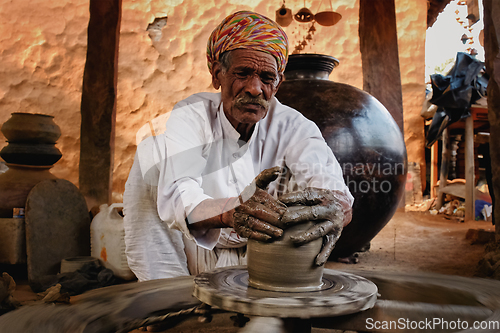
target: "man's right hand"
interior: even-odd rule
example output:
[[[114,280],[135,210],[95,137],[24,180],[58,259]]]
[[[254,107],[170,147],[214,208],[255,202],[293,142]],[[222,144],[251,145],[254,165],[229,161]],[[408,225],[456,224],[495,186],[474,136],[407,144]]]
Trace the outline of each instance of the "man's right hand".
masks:
[[[279,166],[262,171],[251,184],[246,187],[238,198],[240,204],[236,207],[233,215],[234,223],[234,229],[240,236],[261,241],[266,241],[282,236],[283,230],[277,227],[281,225],[281,218],[286,210],[286,206],[272,197],[266,190],[269,184],[277,178],[282,170]]]

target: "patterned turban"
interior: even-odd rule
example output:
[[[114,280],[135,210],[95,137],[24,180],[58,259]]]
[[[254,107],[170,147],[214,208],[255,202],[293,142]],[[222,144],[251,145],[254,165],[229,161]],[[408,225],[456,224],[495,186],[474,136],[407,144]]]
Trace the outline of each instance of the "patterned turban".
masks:
[[[213,61],[219,60],[220,55],[225,52],[236,49],[252,49],[264,52],[273,55],[277,61],[279,73],[283,73],[285,69],[288,57],[288,40],[284,31],[272,20],[262,15],[249,11],[239,11],[225,18],[217,28],[212,33],[208,41],[207,50],[207,59],[210,72]]]

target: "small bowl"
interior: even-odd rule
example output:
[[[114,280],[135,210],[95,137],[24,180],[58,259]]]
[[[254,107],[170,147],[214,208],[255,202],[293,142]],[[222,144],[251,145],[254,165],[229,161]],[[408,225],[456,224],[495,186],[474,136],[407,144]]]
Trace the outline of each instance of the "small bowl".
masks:
[[[332,26],[338,23],[342,17],[342,15],[336,12],[330,11],[322,11],[324,12],[320,12],[315,15],[315,19],[317,23],[323,26]]]

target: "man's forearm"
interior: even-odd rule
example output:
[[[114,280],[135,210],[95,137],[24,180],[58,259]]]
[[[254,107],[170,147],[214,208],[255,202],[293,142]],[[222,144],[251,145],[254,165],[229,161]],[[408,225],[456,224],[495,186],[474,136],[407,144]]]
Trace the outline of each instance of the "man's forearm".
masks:
[[[211,229],[233,227],[233,219],[234,207],[236,206],[238,199],[237,197],[229,197],[231,198],[213,199],[208,199],[203,201],[195,207],[195,208],[190,214],[187,219],[187,224],[189,229],[203,232]]]

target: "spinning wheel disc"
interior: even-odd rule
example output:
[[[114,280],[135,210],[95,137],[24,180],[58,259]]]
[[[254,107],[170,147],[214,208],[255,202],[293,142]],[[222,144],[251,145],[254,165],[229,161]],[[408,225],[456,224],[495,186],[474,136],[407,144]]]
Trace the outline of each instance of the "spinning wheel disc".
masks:
[[[372,282],[362,277],[356,275],[328,269],[324,269],[323,284],[320,290],[305,292],[284,292],[260,290],[248,286],[248,273],[245,266],[232,266],[218,269],[198,275],[195,280],[194,296],[204,303],[226,310],[250,315],[288,318],[292,317],[303,318],[333,316],[349,314],[368,309],[374,306],[377,295],[377,286]]]

